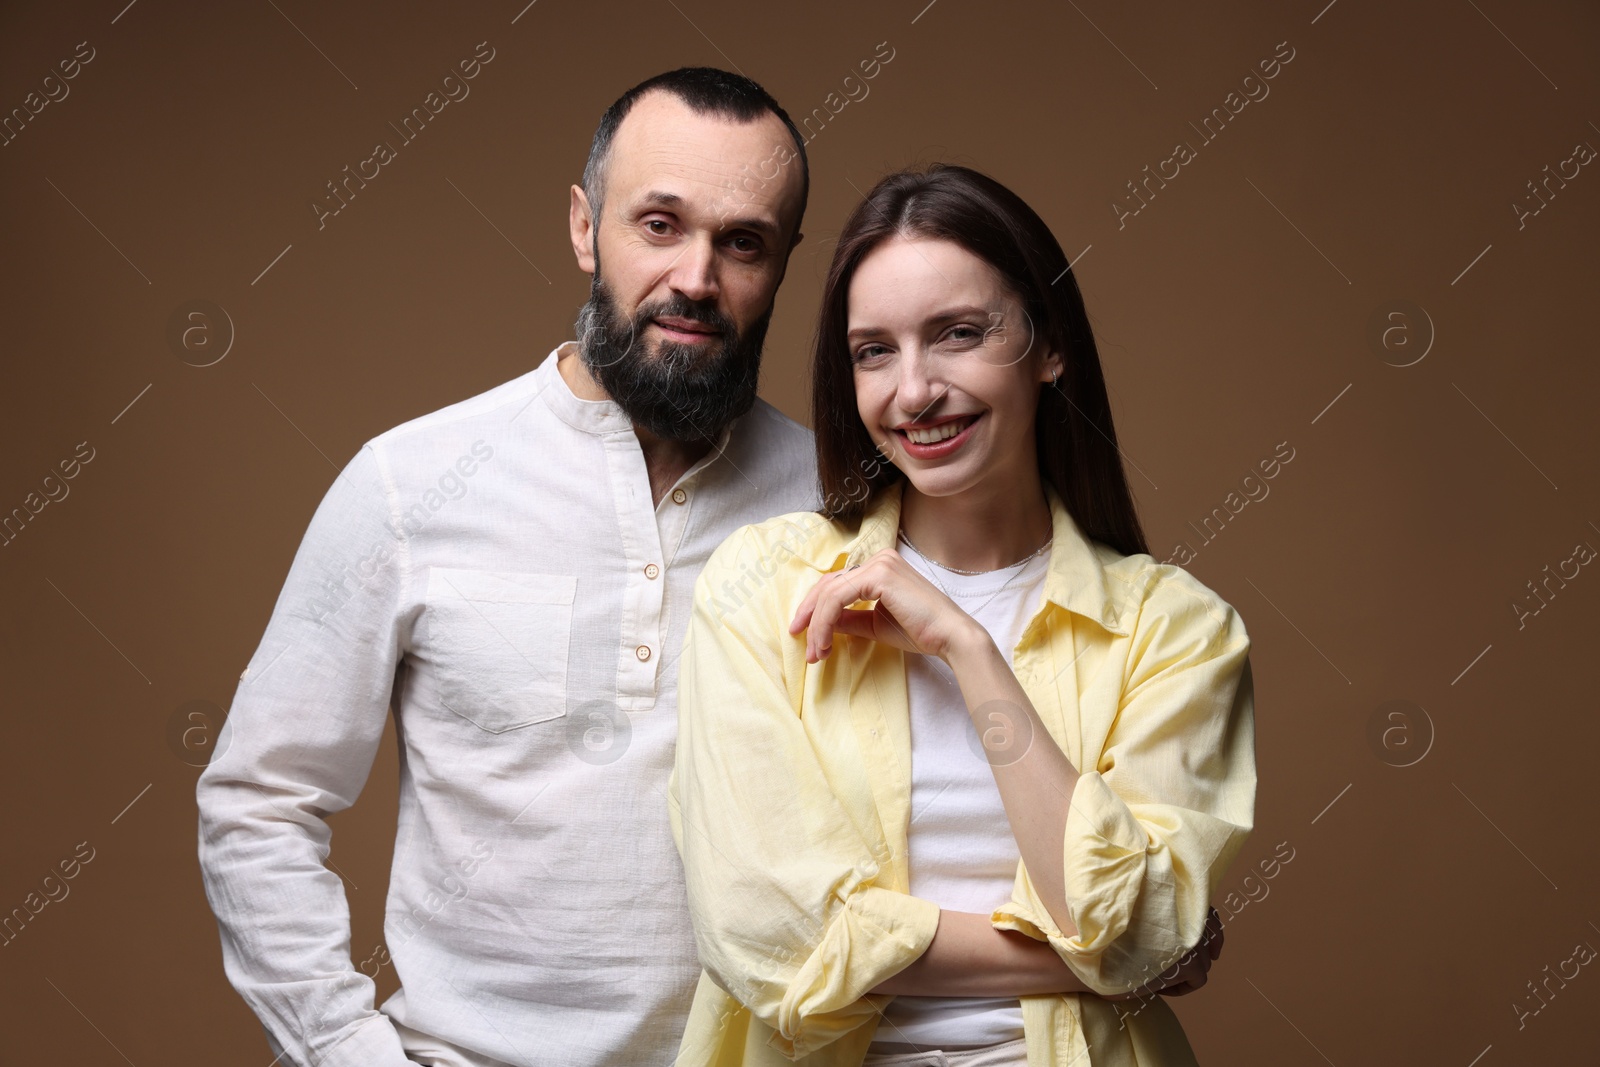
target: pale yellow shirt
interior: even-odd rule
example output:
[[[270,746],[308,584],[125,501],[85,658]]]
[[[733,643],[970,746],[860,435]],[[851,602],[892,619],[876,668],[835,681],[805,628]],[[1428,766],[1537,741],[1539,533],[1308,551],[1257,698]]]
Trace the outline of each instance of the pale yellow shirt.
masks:
[[[683,861],[701,973],[677,1062],[681,1067],[803,1063],[812,1067],[858,1067],[891,997],[867,992],[921,956],[934,936],[940,908],[908,893],[907,839],[911,750],[903,652],[891,646],[840,635],[827,659],[805,663],[805,634],[787,634],[796,607],[822,574],[864,560],[896,543],[900,485],[879,492],[858,525],[798,512],[741,528],[716,550],[697,580],[680,669],[679,733],[668,793],[670,826]],[[1075,934],[1063,936],[1019,862],[1011,900],[996,903],[992,924],[1048,943],[1089,987],[1104,994],[1140,988],[1201,940],[1211,895],[1253,826],[1256,783],[1249,639],[1236,611],[1186,571],[1143,554],[1126,557],[1086,537],[1047,485],[1055,532],[1041,602],[1014,649],[1013,670],[1054,740],[1080,772],[1065,825],[1065,885]],[[1195,1059],[1177,1018],[1161,996],[1115,1003],[1089,993],[1021,997],[1030,1067],[1193,1064]]]

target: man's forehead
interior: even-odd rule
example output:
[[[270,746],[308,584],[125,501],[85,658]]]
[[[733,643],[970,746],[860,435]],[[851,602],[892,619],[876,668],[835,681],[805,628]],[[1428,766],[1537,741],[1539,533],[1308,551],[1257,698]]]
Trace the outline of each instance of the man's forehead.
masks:
[[[786,193],[797,202],[800,189],[799,161],[791,134],[778,117],[769,111],[753,122],[738,122],[719,115],[697,113],[671,95],[654,93],[639,100],[617,130],[607,183],[625,200],[640,207],[647,200],[677,197],[676,210],[692,211],[698,208],[719,214],[764,215],[775,221],[783,214]]]

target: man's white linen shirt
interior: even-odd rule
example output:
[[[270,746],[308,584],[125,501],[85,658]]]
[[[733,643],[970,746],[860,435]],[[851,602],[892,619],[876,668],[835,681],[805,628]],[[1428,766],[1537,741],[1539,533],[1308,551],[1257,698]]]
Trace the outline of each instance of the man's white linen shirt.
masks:
[[[410,1054],[453,1067],[666,1064],[674,1057],[700,971],[665,795],[676,735],[677,670],[695,579],[711,552],[739,526],[818,505],[812,433],[759,399],[656,504],[633,425],[615,402],[577,399],[556,366],[569,341],[524,376],[373,437],[341,471],[314,514],[199,784],[199,850],[206,892],[220,924],[225,971],[288,1064],[306,1067],[400,1067]],[[399,738],[399,819],[383,929],[402,990],[374,1009],[375,983],[352,963],[348,905],[340,877],[324,866],[331,834],[324,817],[353,805],[364,786],[391,711]]]

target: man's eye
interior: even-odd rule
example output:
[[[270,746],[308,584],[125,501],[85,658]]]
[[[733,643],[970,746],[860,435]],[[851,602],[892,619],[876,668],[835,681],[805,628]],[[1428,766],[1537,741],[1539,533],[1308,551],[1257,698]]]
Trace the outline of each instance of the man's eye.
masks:
[[[737,246],[742,243],[743,247],[739,247],[737,251],[746,252],[758,252],[761,247],[760,243],[755,239],[747,236],[740,236],[732,239]]]
[[[646,221],[647,227],[651,227],[660,226],[664,228],[663,230],[652,230],[651,232],[657,235],[663,235],[670,230],[670,226],[664,220],[656,219]]]

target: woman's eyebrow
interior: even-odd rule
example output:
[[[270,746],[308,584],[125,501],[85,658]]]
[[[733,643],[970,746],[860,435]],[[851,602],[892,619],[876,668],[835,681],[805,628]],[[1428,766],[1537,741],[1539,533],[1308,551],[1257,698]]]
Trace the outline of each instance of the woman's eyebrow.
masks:
[[[951,307],[932,314],[924,320],[924,325],[940,324],[957,319],[973,316],[988,318],[991,314],[989,309],[970,304]],[[850,329],[847,333],[847,339],[880,334],[888,332],[884,327],[867,325]]]

